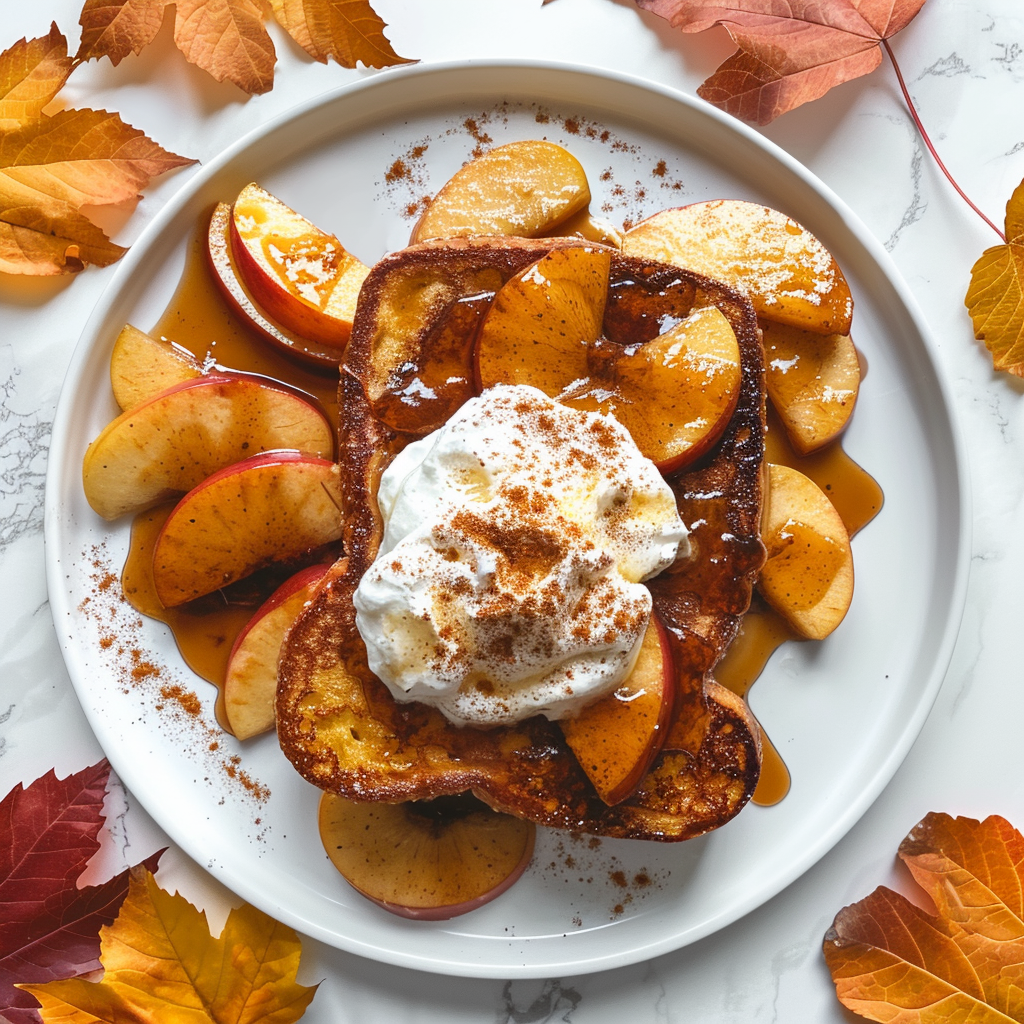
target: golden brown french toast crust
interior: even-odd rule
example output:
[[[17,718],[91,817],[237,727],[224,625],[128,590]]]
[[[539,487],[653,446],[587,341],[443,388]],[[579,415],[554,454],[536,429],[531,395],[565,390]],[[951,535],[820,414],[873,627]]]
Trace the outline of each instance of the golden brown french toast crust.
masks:
[[[492,806],[546,825],[616,837],[675,840],[696,836],[727,822],[751,797],[760,768],[759,729],[743,701],[714,682],[710,673],[734,636],[765,555],[759,538],[765,412],[763,356],[754,314],[747,300],[718,283],[674,267],[612,253],[612,283],[604,330],[611,341],[627,344],[654,338],[664,317],[681,317],[698,306],[714,305],[728,318],[740,344],[743,378],[737,407],[720,441],[701,461],[670,480],[695,553],[650,582],[655,608],[673,635],[679,691],[665,746],[633,795],[613,808],[603,804],[555,725],[538,716],[513,727],[485,730],[453,726],[431,707],[395,701],[367,667],[365,647],[356,629],[352,593],[375,555],[382,531],[375,498],[379,475],[405,443],[443,423],[473,391],[468,347],[458,333],[474,329],[500,285],[553,248],[584,244],[572,239],[502,239],[427,242],[388,256],[373,268],[364,286],[342,373],[340,395],[345,559],[337,564],[287,637],[279,665],[277,720],[281,747],[302,775],[318,787],[357,799],[387,801],[428,798],[471,790]],[[391,400],[411,372],[428,373],[434,359],[453,386],[430,409],[410,409]]]

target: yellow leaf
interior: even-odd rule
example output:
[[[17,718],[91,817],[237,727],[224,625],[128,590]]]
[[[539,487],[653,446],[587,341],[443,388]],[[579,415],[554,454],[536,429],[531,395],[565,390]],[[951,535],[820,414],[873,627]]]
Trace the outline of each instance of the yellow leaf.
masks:
[[[50,217],[31,207],[8,206],[0,193],[0,272],[33,276],[47,276],[79,272],[87,263],[105,267],[121,258],[127,250],[111,242],[99,228],[81,214],[64,204]]]
[[[965,301],[974,325],[975,338],[983,341],[992,355],[995,368],[1024,377],[1024,269],[1024,245],[1018,242],[993,247],[985,251],[972,268],[970,285]]]
[[[180,895],[164,892],[144,867],[132,868],[129,893],[115,922],[101,930],[101,960],[105,972],[101,981],[93,983],[80,978],[23,987],[40,1001],[44,1024],[161,1024],[172,1021],[176,1024],[290,1024],[301,1017],[316,991],[295,982],[302,947],[295,933],[247,904],[231,911],[221,937],[214,940],[209,932],[205,916]]]
[[[1007,204],[1005,222],[1005,234],[1008,242],[1019,240],[1024,236],[1024,180],[1016,188]]]
[[[160,28],[168,0],[86,0],[79,21],[83,31],[76,59],[85,61],[107,56],[115,66],[131,52],[137,54],[154,39]]]
[[[187,60],[202,68],[218,81],[229,80],[249,94],[266,92],[272,88],[276,54],[273,43],[264,26],[262,10],[251,0],[176,0],[175,42]]]
[[[964,299],[973,322],[975,338],[984,342],[992,355],[995,368],[1024,378],[1024,181],[1013,193],[1007,205],[1005,228],[1007,243],[987,249],[972,267],[970,286]]]
[[[163,150],[138,130],[124,123],[117,114],[83,109],[63,111],[52,117],[37,119],[16,130],[0,135],[0,196],[13,182],[35,192],[37,201],[44,209],[50,197],[76,206],[118,203],[135,198],[152,176],[194,162]]]
[[[66,39],[53,23],[49,35],[30,40],[22,39],[0,55],[0,130],[11,129],[28,120],[38,116],[64,84],[74,65],[68,56]]]
[[[359,61],[368,67],[382,67],[411,62],[396,54],[384,33],[385,23],[375,13],[368,0],[271,0],[271,6],[278,21],[301,46],[317,61],[325,64],[330,56],[343,67],[354,68]]]

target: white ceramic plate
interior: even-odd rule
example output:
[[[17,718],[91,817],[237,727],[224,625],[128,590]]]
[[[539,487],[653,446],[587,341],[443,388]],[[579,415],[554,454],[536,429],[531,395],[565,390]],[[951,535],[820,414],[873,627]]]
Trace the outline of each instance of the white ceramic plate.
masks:
[[[846,207],[806,170],[754,132],[700,102],[656,86],[609,73],[554,65],[479,63],[393,71],[314,101],[244,139],[191,178],[131,250],[85,330],[63,390],[53,435],[46,496],[47,569],[52,610],[70,673],[90,722],[117,773],[175,842],[243,898],[308,935],[368,957],[429,971],[487,977],[544,976],[595,971],[639,961],[695,941],[760,905],[811,866],[852,826],[892,776],[923,724],[946,668],[963,608],[970,523],[960,442],[916,305],[884,251]],[[600,208],[613,220],[638,219],[663,207],[723,196],[760,200],[784,210],[818,234],[843,265],[856,299],[855,338],[871,366],[844,446],[879,481],[885,493],[884,512],[855,539],[856,593],[851,613],[828,642],[783,647],[753,690],[751,703],[792,770],[792,792],[778,807],[750,807],[719,832],[681,845],[588,840],[549,832],[541,835],[533,867],[511,891],[485,908],[447,923],[416,923],[392,917],[356,895],[326,860],[314,826],[318,793],[295,774],[269,735],[242,745],[214,730],[213,689],[182,669],[166,629],[151,621],[134,628],[122,609],[116,630],[103,617],[115,613],[109,592],[97,586],[105,566],[119,570],[128,542],[128,523],[105,524],[90,511],[81,493],[80,466],[86,445],[116,412],[107,377],[111,343],[126,320],[148,329],[168,301],[184,263],[187,240],[203,211],[254,179],[339,237],[367,263],[405,242],[412,220],[405,208],[441,185],[477,145],[538,137],[566,144],[585,165]],[[190,716],[166,686],[176,683],[200,695],[203,713]],[[104,648],[99,641],[120,629],[134,629],[141,653],[133,656],[122,638]],[[271,792],[261,800],[239,782],[240,773]],[[163,667],[158,678],[130,670],[148,661]],[[405,175],[387,174],[404,159]]]

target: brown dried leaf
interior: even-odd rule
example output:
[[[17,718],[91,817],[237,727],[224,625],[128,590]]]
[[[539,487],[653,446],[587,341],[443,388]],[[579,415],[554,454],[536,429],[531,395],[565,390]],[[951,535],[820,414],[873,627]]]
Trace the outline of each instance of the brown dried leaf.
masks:
[[[32,118],[40,116],[44,107],[51,101],[64,84],[73,67],[73,61],[68,57],[66,40],[54,22],[47,36],[30,40],[22,39],[0,55],[0,131],[14,128]]]
[[[824,954],[843,1005],[874,1021],[898,1021],[902,1024],[945,1024],[953,1019],[988,1024],[1024,1021],[1024,920],[1021,913],[1024,888],[1024,838],[1002,818],[991,817],[982,822],[930,813],[900,845],[899,855],[936,904],[938,916],[930,916],[893,891],[881,887],[867,898],[840,911],[824,942]]]
[[[130,53],[138,53],[155,38],[161,26],[168,0],[86,0],[79,21],[83,31],[80,46],[76,56],[76,60],[89,60],[107,56],[115,66]]]
[[[272,88],[276,54],[274,45],[263,23],[263,11],[251,0],[176,0],[175,42],[187,60],[205,70],[217,81],[229,80],[249,94],[266,92]]]
[[[385,24],[374,11],[368,0],[270,0],[275,17],[291,36],[316,60],[324,64],[330,56],[343,67],[354,68],[359,61],[368,67],[384,67],[411,62],[397,54],[384,34]]]
[[[697,91],[703,98],[745,120],[765,125],[781,114],[818,97],[836,85],[872,71],[881,61],[879,44],[907,26],[926,0],[636,0],[638,5],[662,17],[684,32],[699,32],[721,23],[739,48]]]
[[[1024,181],[1015,190],[1007,204],[1005,224],[1006,244],[995,246],[985,251],[972,268],[970,286],[964,299],[973,322],[975,338],[984,342],[992,355],[994,367],[1024,378]]]
[[[302,1016],[316,989],[295,982],[302,949],[296,933],[248,905],[231,911],[220,939],[211,938],[205,915],[178,894],[171,895],[160,888],[148,870],[138,867],[131,869],[129,892],[114,923],[101,930],[101,960],[106,971],[99,983],[77,978],[23,987],[40,1001],[43,1021],[81,1024],[167,1021],[224,1024],[292,1023]]]

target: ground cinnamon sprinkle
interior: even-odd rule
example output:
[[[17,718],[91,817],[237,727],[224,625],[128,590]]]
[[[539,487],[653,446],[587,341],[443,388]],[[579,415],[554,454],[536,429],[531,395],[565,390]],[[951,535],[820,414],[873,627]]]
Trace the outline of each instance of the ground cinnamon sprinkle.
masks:
[[[199,695],[182,682],[176,670],[161,663],[141,645],[144,621],[122,596],[119,576],[111,565],[105,542],[82,552],[82,562],[89,565],[92,590],[79,604],[79,610],[98,627],[98,650],[123,695],[138,694],[159,717],[157,728],[184,742],[186,750],[209,769],[208,782],[222,786],[228,781],[240,795],[260,806],[270,797],[270,789],[250,776],[242,767],[237,755],[227,759],[220,753],[222,730],[215,724],[207,723]]]
[[[595,895],[598,900],[607,899],[599,921],[612,920],[623,915],[630,906],[646,899],[651,892],[656,891],[668,880],[669,872],[656,873],[645,867],[629,872],[617,857],[605,855],[602,850],[602,839],[574,832],[557,834],[554,845],[554,857],[545,864],[546,875],[561,882],[561,887],[574,884],[588,887],[580,892],[580,900],[586,904],[581,908],[573,901],[572,905],[578,909],[572,920],[575,927],[582,928],[587,921],[587,907],[593,905]]]
[[[572,140],[582,138],[601,144],[613,152],[629,158],[634,170],[632,187],[618,186],[611,195],[596,195],[592,206],[627,228],[652,213],[646,206],[647,190],[636,176],[650,176],[658,182],[659,188],[679,192],[685,189],[684,181],[674,177],[668,160],[651,158],[642,147],[618,136],[603,124],[580,114],[559,115],[540,105],[503,102],[491,108],[468,116],[461,115],[440,132],[443,137],[454,138],[467,134],[472,143],[466,155],[467,161],[478,157],[492,147],[495,141],[491,128],[509,125],[516,114],[531,114],[535,125],[554,126],[555,132],[540,134],[543,139],[572,148]],[[410,221],[420,216],[429,204],[434,193],[443,183],[432,179],[425,165],[424,157],[432,140],[425,136],[396,155],[383,174],[381,185],[395,212]],[[600,181],[607,183],[613,181],[613,170],[608,168],[600,174]]]
[[[405,164],[401,159],[396,159],[389,170],[385,173],[385,181],[390,184],[400,180],[408,176],[408,169]]]

